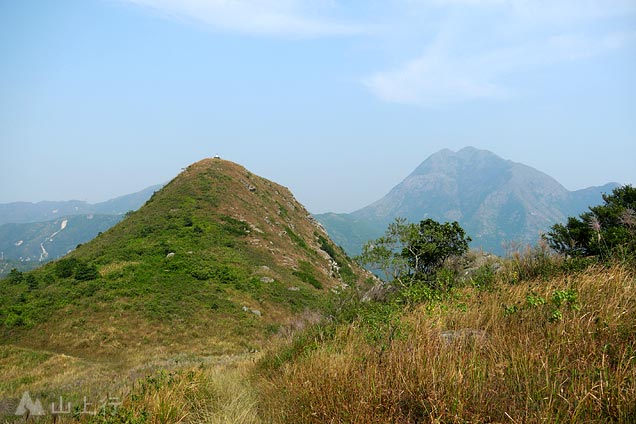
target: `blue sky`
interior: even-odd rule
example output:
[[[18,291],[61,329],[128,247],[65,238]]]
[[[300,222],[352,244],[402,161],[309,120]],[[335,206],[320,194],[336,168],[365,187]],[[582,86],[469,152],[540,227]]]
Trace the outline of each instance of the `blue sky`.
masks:
[[[380,198],[431,154],[443,148],[458,149],[470,145],[534,167],[552,176],[571,190],[613,181],[636,185],[636,2],[632,0],[291,0],[0,0],[0,202],[79,199],[95,202],[136,191],[169,180],[190,163],[216,154],[244,165],[253,172],[289,187],[311,212],[350,212]]]

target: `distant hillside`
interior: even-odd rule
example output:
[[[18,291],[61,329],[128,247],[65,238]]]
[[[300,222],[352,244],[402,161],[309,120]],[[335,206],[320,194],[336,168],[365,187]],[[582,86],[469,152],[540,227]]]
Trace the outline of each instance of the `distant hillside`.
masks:
[[[364,273],[331,242],[322,228],[286,188],[251,173],[239,165],[219,159],[206,159],[190,166],[157,193],[141,208],[101,235],[73,251],[62,259],[45,265],[29,274],[0,280],[0,343],[85,357],[134,358],[136,353],[179,354],[194,353],[208,355],[259,348],[261,342],[285,325],[297,325],[303,314],[316,309],[339,287],[359,284]]]
[[[618,185],[614,183],[571,192],[549,176],[528,166],[503,159],[490,152],[469,147],[456,152],[443,150],[431,156],[379,201],[350,214],[317,214],[316,219],[323,224],[334,241],[345,248],[349,254],[358,254],[363,243],[382,234],[390,222],[396,217],[404,217],[413,222],[428,218],[444,221],[457,220],[473,239],[472,247],[481,247],[488,251],[499,254],[505,253],[504,244],[508,242],[525,243],[536,243],[541,232],[545,232],[551,225],[583,211],[589,206],[601,202],[601,193],[610,191]]]
[[[105,231],[120,221],[127,212],[136,210],[147,201],[154,192],[160,189],[163,185],[156,185],[135,193],[95,204],[78,201],[44,202],[33,203],[23,202],[0,204],[0,277],[6,275],[14,267],[20,270],[31,270],[49,261],[61,257],[77,246],[94,238],[99,233]]]
[[[160,189],[163,185],[155,185],[138,192],[95,204],[90,204],[86,202],[77,200],[63,201],[42,201],[37,203],[23,202],[19,202],[0,204],[0,225],[7,223],[22,223],[43,222],[73,215],[103,214],[122,215],[131,210],[135,210],[142,206],[147,199],[156,191]]]
[[[52,221],[36,223],[8,224],[0,225],[0,251],[3,259],[37,264],[61,257],[73,250],[77,245],[91,240],[100,232],[104,232],[121,220],[123,215],[91,215],[76,215],[60,218]]]

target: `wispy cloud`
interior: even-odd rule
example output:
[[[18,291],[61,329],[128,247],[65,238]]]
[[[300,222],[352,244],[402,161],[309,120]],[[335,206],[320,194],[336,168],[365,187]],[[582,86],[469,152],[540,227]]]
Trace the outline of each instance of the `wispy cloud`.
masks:
[[[403,62],[386,63],[384,70],[371,71],[361,80],[371,93],[385,101],[432,106],[444,105],[480,99],[505,99],[515,94],[515,90],[503,81],[508,77],[527,70],[583,59],[636,44],[636,38],[633,24],[636,20],[636,0],[389,0],[381,2],[349,2],[342,0],[119,0],[140,6],[177,19],[195,22],[223,32],[286,38],[304,38],[351,35],[365,35],[364,48],[376,49],[379,57],[402,56]],[[381,53],[380,48],[401,52]]]
[[[217,30],[247,34],[289,37],[311,37],[358,34],[364,31],[362,26],[338,20],[330,17],[328,13],[336,8],[334,2],[327,0],[126,0],[132,3],[152,9],[160,13],[176,18],[189,20],[205,24]]]
[[[552,0],[548,1],[506,0],[398,0],[427,11],[447,11],[446,20],[437,34],[420,55],[390,69],[374,73],[363,80],[364,85],[379,98],[388,102],[407,103],[434,107],[479,99],[499,99],[511,97],[515,91],[503,82],[504,78],[515,73],[587,58],[632,45],[636,45],[636,30],[612,30],[610,25],[590,25],[591,21],[633,15],[636,11],[636,2],[619,0]]]
[[[630,44],[636,43],[636,31],[607,34],[599,38],[578,34],[565,34],[507,47],[500,47],[468,54],[462,54],[441,48],[435,43],[421,56],[394,69],[377,73],[365,79],[364,84],[378,97],[388,102],[407,103],[429,106],[436,106],[484,98],[501,99],[512,96],[513,92],[502,83],[501,79],[518,71],[530,70],[560,63],[587,58]]]

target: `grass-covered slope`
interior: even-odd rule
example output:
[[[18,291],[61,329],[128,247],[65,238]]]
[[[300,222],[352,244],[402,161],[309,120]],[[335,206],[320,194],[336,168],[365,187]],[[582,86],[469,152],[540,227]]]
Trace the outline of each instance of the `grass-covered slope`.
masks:
[[[140,210],[129,215],[117,225],[63,258],[28,274],[14,273],[0,282],[0,343],[86,357],[114,358],[119,357],[147,356],[148,352],[211,354],[259,348],[261,341],[308,309],[315,309],[340,285],[357,283],[354,266],[339,249],[335,248],[322,229],[286,188],[252,174],[240,166],[220,159],[207,159],[191,165],[151,198]]]
[[[487,279],[488,285],[475,284],[443,294],[439,292],[420,304],[401,309],[388,304],[363,305],[352,323],[317,328],[297,336],[292,342],[262,360],[261,402],[263,422],[288,423],[481,423],[607,422],[636,423],[636,275],[630,265],[619,265],[518,282],[519,273],[504,271]]]

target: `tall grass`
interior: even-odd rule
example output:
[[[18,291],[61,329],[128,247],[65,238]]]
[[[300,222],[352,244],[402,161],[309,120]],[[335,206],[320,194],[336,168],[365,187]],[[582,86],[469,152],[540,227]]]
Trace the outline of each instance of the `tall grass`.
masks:
[[[114,414],[105,414],[93,418],[90,423],[98,424],[131,423],[156,424],[165,423],[254,424],[260,422],[257,415],[257,395],[247,379],[246,372],[252,362],[239,362],[204,368],[199,368],[168,373],[162,372],[138,381],[125,399],[120,409]]]
[[[393,339],[388,347],[380,350],[364,336],[359,322],[341,328],[333,340],[305,353],[275,369],[265,370],[261,408],[265,422],[303,423],[524,422],[636,422],[636,282],[633,270],[616,266],[609,268],[593,268],[583,273],[559,276],[545,281],[541,278],[512,285],[501,280],[489,291],[466,288],[450,299],[435,306],[423,305],[405,314],[401,319],[409,329],[408,336]],[[457,330],[455,340],[441,338],[441,330]],[[473,328],[484,332],[457,331]]]
[[[141,380],[133,390],[124,406],[124,413],[137,418],[140,422],[152,424],[167,423],[208,423],[212,424],[231,423],[251,424],[259,422],[257,416],[257,398],[245,375],[245,364],[228,365],[206,369],[198,369],[171,374],[163,373]],[[100,421],[95,422],[123,422],[120,420]]]

